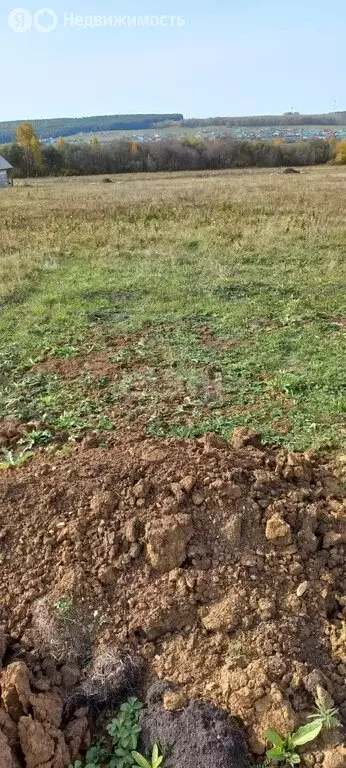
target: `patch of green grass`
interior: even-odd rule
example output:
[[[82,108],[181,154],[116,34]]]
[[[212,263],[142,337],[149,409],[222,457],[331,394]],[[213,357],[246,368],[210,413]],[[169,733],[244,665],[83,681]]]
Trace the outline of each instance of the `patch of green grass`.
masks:
[[[346,268],[341,247],[346,235],[340,187],[346,180],[337,169],[322,170],[292,181],[266,174],[183,174],[168,178],[161,175],[132,179],[120,177],[119,195],[88,180],[44,182],[38,185],[37,199],[18,187],[6,200],[6,215],[0,222],[0,271],[3,277],[3,295],[0,299],[0,420],[10,416],[28,425],[27,447],[78,439],[90,430],[106,434],[129,424],[145,426],[150,435],[195,436],[211,429],[228,437],[236,425],[246,425],[260,429],[266,441],[302,450],[312,447],[340,446],[344,443],[346,406],[345,359],[346,296],[344,291]],[[43,367],[56,359],[75,366],[73,375]],[[105,365],[93,369],[92,360],[101,354]]]

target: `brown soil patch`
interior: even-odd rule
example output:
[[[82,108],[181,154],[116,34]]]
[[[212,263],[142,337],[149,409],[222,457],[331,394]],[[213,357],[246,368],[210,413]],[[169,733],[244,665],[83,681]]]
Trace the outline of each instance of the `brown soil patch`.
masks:
[[[90,374],[96,378],[100,378],[104,376],[115,377],[113,376],[118,367],[110,362],[106,355],[100,353],[95,355],[91,355],[79,356],[67,359],[54,357],[47,360],[37,366],[37,371],[52,374],[58,374],[64,378],[69,379],[75,378],[84,374]]]
[[[329,692],[346,720],[346,635],[345,570],[346,508],[345,491],[331,471],[315,457],[262,447],[257,436],[240,428],[230,444],[212,434],[200,440],[141,440],[134,434],[105,451],[80,446],[72,456],[49,459],[43,455],[30,465],[0,474],[1,533],[0,622],[6,632],[31,646],[34,604],[42,596],[54,603],[70,598],[93,622],[100,641],[140,652],[156,674],[180,685],[188,696],[201,697],[219,704],[244,720],[253,750],[263,752],[263,729],[269,725],[285,731],[304,720],[312,707],[317,684]]]
[[[16,445],[19,440],[25,438],[26,434],[26,429],[24,425],[14,419],[5,419],[0,422],[0,449],[4,450],[9,450],[12,446]]]
[[[293,427],[292,423],[287,419],[281,419],[283,420],[277,421],[272,423],[273,428],[283,434],[287,434],[291,431],[292,431]]]
[[[137,361],[121,361],[114,363],[103,353],[83,355],[68,359],[56,358],[51,358],[42,363],[37,366],[38,371],[46,373],[58,374],[67,379],[71,379],[88,374],[97,379],[105,377],[112,379],[117,378],[118,372],[135,366],[137,371],[140,368]]]
[[[205,346],[213,348],[221,351],[225,351],[239,345],[239,341],[230,339],[218,339],[215,335],[212,329],[207,326],[200,329],[200,343]]]
[[[36,370],[40,372],[47,373],[58,374],[67,379],[72,379],[82,375],[89,374],[96,378],[100,378],[107,376],[110,378],[117,378],[118,371],[135,367],[139,372],[143,368],[134,354],[133,361],[132,359],[113,362],[109,357],[126,349],[130,352],[134,350],[136,343],[148,329],[146,327],[139,332],[122,337],[115,337],[113,336],[106,340],[106,344],[110,351],[109,354],[101,351],[80,355],[72,358],[67,358],[51,357],[36,366]]]

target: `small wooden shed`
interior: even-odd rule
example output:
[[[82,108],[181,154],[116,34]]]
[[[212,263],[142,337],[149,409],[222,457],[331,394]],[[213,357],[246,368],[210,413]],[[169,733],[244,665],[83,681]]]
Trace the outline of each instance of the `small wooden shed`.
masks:
[[[0,155],[0,188],[6,188],[12,185],[12,180],[11,171],[13,167],[7,160]]]

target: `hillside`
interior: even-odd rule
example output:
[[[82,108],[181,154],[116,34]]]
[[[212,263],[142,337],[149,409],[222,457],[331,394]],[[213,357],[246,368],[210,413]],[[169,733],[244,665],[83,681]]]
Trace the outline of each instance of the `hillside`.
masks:
[[[95,116],[76,118],[60,118],[35,120],[31,121],[40,139],[54,138],[74,135],[78,133],[91,133],[102,131],[148,129],[162,122],[176,122],[183,119],[183,115],[179,113],[174,114],[148,114]],[[0,122],[0,143],[12,142],[16,137],[16,130],[23,120],[16,121]]]
[[[346,111],[337,112],[314,115],[305,115],[295,112],[291,112],[280,115],[196,118],[185,119],[181,113],[165,114],[141,114],[93,116],[76,118],[59,118],[35,120],[31,121],[38,135],[41,140],[52,138],[65,137],[69,138],[78,135],[120,131],[143,131],[157,128],[166,129],[174,128],[187,129],[223,126],[223,128],[241,127],[300,126],[344,126],[346,122]],[[15,121],[0,122],[0,144],[14,141],[16,137],[16,129],[23,120]],[[113,140],[116,136],[112,132],[109,138]]]

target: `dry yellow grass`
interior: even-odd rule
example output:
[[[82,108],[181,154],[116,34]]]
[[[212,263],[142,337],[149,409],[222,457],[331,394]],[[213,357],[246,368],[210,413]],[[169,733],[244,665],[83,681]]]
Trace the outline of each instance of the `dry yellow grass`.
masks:
[[[98,177],[29,180],[30,188],[18,180],[12,190],[1,192],[0,202],[2,213],[0,220],[0,263],[1,293],[6,293],[24,283],[31,270],[54,257],[64,258],[76,253],[76,249],[90,249],[104,247],[134,245],[135,238],[131,237],[131,225],[137,214],[150,213],[153,206],[169,215],[158,216],[153,227],[140,228],[140,219],[133,230],[144,238],[143,246],[149,247],[159,239],[156,235],[162,233],[169,248],[171,239],[184,238],[203,224],[203,233],[213,246],[219,236],[221,244],[234,241],[263,243],[278,240],[287,228],[301,230],[313,236],[335,235],[345,222],[346,169],[338,167],[304,169],[299,176],[284,176],[278,170],[236,171],[133,175],[112,176],[113,184],[103,184],[103,177]],[[234,205],[236,209],[228,219],[224,214],[221,219],[222,207]]]

